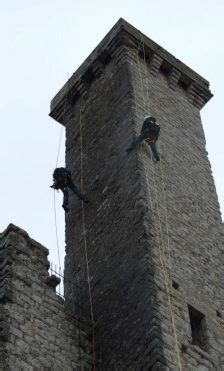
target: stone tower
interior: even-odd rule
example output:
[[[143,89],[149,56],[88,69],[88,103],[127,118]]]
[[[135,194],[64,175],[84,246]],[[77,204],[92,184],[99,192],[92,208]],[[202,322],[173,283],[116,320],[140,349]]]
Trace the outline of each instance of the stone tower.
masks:
[[[204,369],[219,370],[224,363],[224,301],[223,270],[224,258],[222,225],[219,205],[205,145],[205,139],[200,116],[200,110],[212,96],[207,81],[121,18],[102,41],[52,100],[50,116],[66,127],[66,162],[77,184],[83,183],[83,190],[89,194],[90,203],[84,206],[83,215],[81,202],[71,195],[71,211],[66,217],[66,244],[65,275],[68,279],[65,289],[65,296],[70,300],[73,294],[68,281],[75,272],[83,279],[89,279],[93,313],[96,366],[98,370],[129,369]],[[162,162],[154,164],[148,144],[144,143],[129,154],[125,150],[131,142],[134,133],[138,131],[146,113],[156,117],[161,126],[159,146]],[[88,317],[91,312],[89,289],[83,288],[83,313]],[[87,271],[85,241],[87,252],[89,277]]]

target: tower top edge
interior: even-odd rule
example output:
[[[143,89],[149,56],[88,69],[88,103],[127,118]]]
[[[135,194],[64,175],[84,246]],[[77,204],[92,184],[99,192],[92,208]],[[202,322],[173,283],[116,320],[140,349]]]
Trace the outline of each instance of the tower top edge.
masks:
[[[62,110],[62,103],[71,89],[76,90],[78,95],[80,90],[80,86],[79,82],[90,68],[94,67],[96,70],[96,63],[103,61],[103,64],[107,64],[104,62],[113,55],[113,51],[121,45],[125,45],[137,51],[142,44],[147,51],[152,54],[155,54],[164,61],[164,62],[170,69],[174,69],[180,72],[188,82],[188,85],[196,85],[206,96],[206,102],[213,96],[209,89],[209,82],[204,78],[178,59],[158,44],[152,40],[132,25],[122,18],[120,18],[102,40],[73,74],[63,86],[51,101],[50,110],[50,116],[63,124],[62,119],[57,118],[61,115],[57,113]],[[79,85],[77,89],[77,84]]]

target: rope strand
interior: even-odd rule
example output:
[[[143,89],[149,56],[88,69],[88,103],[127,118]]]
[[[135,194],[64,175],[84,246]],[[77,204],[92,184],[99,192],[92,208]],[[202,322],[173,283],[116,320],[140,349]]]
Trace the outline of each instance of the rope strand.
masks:
[[[65,95],[64,102],[62,120],[62,127],[61,125],[59,140],[57,153],[55,167],[56,169],[58,165],[58,163],[60,153],[62,136],[63,130],[65,124],[66,108],[66,103],[68,92],[68,90],[67,90]],[[57,217],[56,208],[55,189],[54,192],[54,219],[56,238],[57,249],[58,255],[59,271],[61,270],[60,253],[60,248],[58,234]],[[68,78],[67,80],[69,80],[69,75]]]
[[[166,226],[168,245],[169,254],[170,270],[170,278],[167,274],[165,264],[165,249],[163,241],[163,236],[160,217],[158,200],[158,196],[155,179],[154,165],[152,159],[152,169],[154,185],[154,188],[156,192],[156,201],[158,217],[159,228],[161,237],[161,247],[160,244],[157,223],[153,206],[151,194],[149,186],[149,182],[144,160],[141,151],[141,157],[143,164],[146,180],[148,192],[150,198],[150,202],[153,214],[153,219],[154,219],[156,235],[159,251],[159,257],[164,276],[165,285],[167,296],[168,304],[169,302],[171,320],[173,328],[177,358],[180,370],[182,371],[182,367],[181,362],[178,341],[175,320],[173,305],[170,293],[171,267],[170,245],[169,244],[168,229],[167,222],[168,224],[167,216],[167,212],[166,203],[165,205],[166,213],[165,219],[166,221]],[[137,59],[139,71],[140,80],[142,91],[142,95],[144,98],[144,90],[142,81],[140,61],[139,58],[139,50],[142,43],[143,47],[143,51],[145,71],[145,77],[146,93],[147,97],[146,98],[146,102],[144,100],[145,112],[149,113],[149,95],[147,77],[146,64],[145,55],[144,40],[142,35],[140,33],[141,40],[137,52]],[[165,192],[164,183],[163,184],[163,192]],[[165,203],[166,200],[164,195],[163,199]],[[163,173],[162,176],[162,183],[163,181]],[[148,108],[146,103],[148,101]],[[161,169],[162,172],[162,166]]]
[[[59,240],[58,235],[57,220],[56,205],[55,194],[55,190],[54,192],[54,222],[55,226],[56,238],[57,250],[58,256],[59,268],[59,272],[61,269],[60,255]]]
[[[86,261],[87,277],[88,284],[89,298],[91,315],[92,327],[92,345],[93,349],[92,353],[93,361],[93,370],[95,371],[96,367],[95,352],[95,335],[94,322],[93,307],[91,289],[90,279],[89,266],[88,258],[87,243],[86,235],[85,218],[84,206],[84,202],[82,199],[82,219],[83,227],[84,243],[85,257]],[[83,140],[82,129],[82,125],[81,108],[80,110],[80,152],[81,150],[80,163],[81,182],[80,186],[81,190],[81,193],[83,193],[83,160],[82,162],[83,154]]]

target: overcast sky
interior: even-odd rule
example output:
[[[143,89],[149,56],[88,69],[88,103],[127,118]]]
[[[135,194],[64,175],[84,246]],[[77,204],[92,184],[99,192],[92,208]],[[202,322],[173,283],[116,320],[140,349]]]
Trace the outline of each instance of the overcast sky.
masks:
[[[50,259],[58,265],[54,220],[53,191],[49,188],[52,178],[52,173],[56,160],[60,130],[60,125],[48,116],[50,101],[69,77],[91,52],[121,16],[190,67],[210,81],[213,98],[202,110],[202,117],[207,143],[207,149],[212,167],[222,212],[224,211],[224,202],[223,165],[224,161],[223,138],[223,75],[224,57],[223,38],[224,0],[137,0],[90,1],[52,0],[10,0],[1,2],[0,25],[1,57],[0,61],[1,87],[0,93],[1,129],[0,152],[1,159],[0,228],[1,232],[11,222],[26,230],[30,236],[43,244],[50,250]],[[56,193],[59,237],[61,261],[64,253],[64,214],[61,208],[61,195]],[[64,148],[62,147],[60,155],[59,165],[64,165]]]

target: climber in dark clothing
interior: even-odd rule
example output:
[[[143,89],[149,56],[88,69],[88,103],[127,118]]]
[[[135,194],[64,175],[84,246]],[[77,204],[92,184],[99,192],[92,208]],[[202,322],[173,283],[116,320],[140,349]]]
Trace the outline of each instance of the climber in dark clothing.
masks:
[[[69,212],[69,208],[68,205],[69,201],[69,197],[68,188],[75,194],[76,194],[79,199],[82,200],[87,203],[89,201],[88,200],[84,194],[80,192],[79,188],[73,183],[71,176],[71,172],[65,168],[61,167],[62,168],[56,168],[53,173],[53,184],[51,188],[58,190],[60,189],[63,193],[64,197],[63,198],[63,202],[62,207],[64,208],[65,212]]]
[[[160,158],[158,152],[156,143],[159,137],[160,129],[160,127],[155,118],[150,116],[146,116],[144,120],[141,131],[141,133],[135,136],[130,147],[126,150],[128,153],[132,151],[136,145],[136,144],[140,143],[145,140],[150,146],[154,157],[156,161],[160,161]]]

